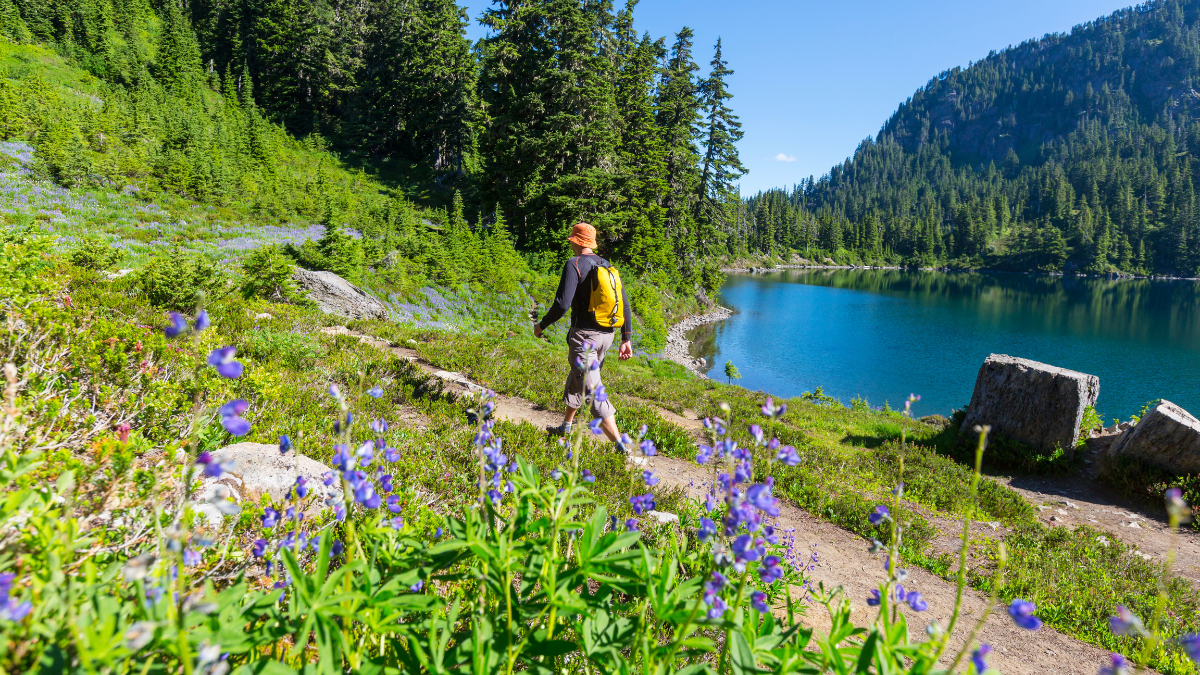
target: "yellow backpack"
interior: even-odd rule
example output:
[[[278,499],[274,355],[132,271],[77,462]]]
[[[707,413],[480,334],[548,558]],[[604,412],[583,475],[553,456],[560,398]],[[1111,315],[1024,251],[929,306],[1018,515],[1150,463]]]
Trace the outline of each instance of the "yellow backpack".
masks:
[[[588,311],[592,314],[597,325],[606,328],[619,328],[624,325],[623,286],[618,270],[605,260],[599,259],[589,274],[588,283],[590,290],[589,307]],[[576,261],[577,273],[579,267]]]

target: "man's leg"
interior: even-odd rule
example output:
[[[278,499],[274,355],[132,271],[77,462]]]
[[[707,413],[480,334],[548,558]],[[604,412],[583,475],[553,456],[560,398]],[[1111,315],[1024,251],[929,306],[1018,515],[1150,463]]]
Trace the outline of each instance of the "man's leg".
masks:
[[[566,435],[570,433],[574,419],[578,410],[583,405],[586,367],[584,371],[575,367],[576,358],[586,359],[586,352],[582,349],[584,340],[576,331],[572,330],[567,335],[569,373],[565,383],[563,400],[566,407],[566,411],[562,423],[557,426],[548,426],[547,431],[552,434]]]
[[[603,401],[592,401],[592,412],[595,418],[601,419],[600,427],[606,437],[616,445],[619,450],[628,453],[631,449],[626,447],[620,440],[620,432],[615,421],[616,410],[611,401],[607,399]],[[595,347],[596,359],[602,365],[608,350],[612,347],[614,333],[597,333],[590,337]],[[593,392],[602,384],[601,375],[602,368],[587,373],[587,383]]]

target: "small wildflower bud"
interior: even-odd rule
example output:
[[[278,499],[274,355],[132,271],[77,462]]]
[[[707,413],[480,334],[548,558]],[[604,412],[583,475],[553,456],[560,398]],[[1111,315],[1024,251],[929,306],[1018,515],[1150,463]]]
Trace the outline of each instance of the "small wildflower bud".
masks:
[[[127,424],[123,423],[117,426],[118,439],[122,443],[128,442],[131,427]]]
[[[1008,611],[1015,624],[1019,627],[1031,631],[1039,629],[1042,625],[1042,621],[1034,615],[1037,606],[1034,603],[1021,599],[1015,599],[1009,606]]]
[[[236,379],[240,377],[244,370],[243,364],[233,359],[236,354],[236,347],[231,346],[215,349],[208,355],[207,363],[215,368],[221,376],[227,379]]]
[[[378,399],[382,397],[384,392],[381,387],[376,386],[366,392],[367,395],[373,398]]]
[[[727,415],[731,414],[731,408],[727,402],[721,402],[718,406],[720,410],[722,410]]]
[[[188,331],[188,326],[186,321],[181,314],[172,311],[169,315],[169,325],[164,331],[165,336],[169,338],[174,338]]]
[[[201,309],[197,314],[194,324],[194,330],[200,332],[211,326],[211,320],[206,310]]]
[[[1098,675],[1129,675],[1129,669],[1130,665],[1128,661],[1123,655],[1116,653],[1111,653],[1110,656],[1111,665],[1101,668]]]
[[[893,494],[899,497],[903,497],[904,486],[904,482],[899,482],[892,490]]]
[[[993,648],[986,644],[980,644],[979,648],[974,651],[971,657],[971,661],[977,675],[981,675],[988,670],[988,666],[986,662],[986,658]]]
[[[891,519],[888,507],[884,505],[878,505],[868,517],[868,520],[871,525],[878,525],[885,521]]]
[[[336,383],[329,385],[328,391],[329,395],[335,399],[341,399],[342,395],[339,387]]]
[[[601,428],[601,425],[603,421],[601,418],[594,418],[589,425],[591,432],[595,435],[601,435],[603,432]]]
[[[286,435],[282,435],[279,439],[279,450],[281,454],[285,454],[291,450],[293,446],[291,439]]]
[[[424,585],[423,580],[419,580],[409,588],[410,592],[414,593],[418,593],[423,589]]]
[[[1136,637],[1149,635],[1148,634],[1141,620],[1126,607],[1123,605],[1116,605],[1117,615],[1109,617],[1109,623],[1110,629],[1115,635],[1120,636]]]
[[[1200,665],[1200,634],[1191,633],[1193,634],[1187,634],[1177,639],[1177,643],[1194,663]]]
[[[872,539],[872,543],[869,549],[869,553],[873,554],[877,553],[885,548],[881,541],[877,539]]]
[[[882,595],[879,589],[873,589],[871,593],[866,602],[868,606],[879,606],[882,601]]]
[[[923,600],[921,593],[916,591],[908,593],[906,600],[912,610],[919,612],[925,611],[929,608],[927,602]]]
[[[751,606],[757,611],[761,613],[767,613],[770,609],[767,603],[767,595],[760,591],[756,591],[751,594]]]
[[[938,622],[935,620],[926,626],[925,631],[932,639],[942,635],[943,631]]]
[[[1180,523],[1190,522],[1191,510],[1186,502],[1182,497],[1182,491],[1179,487],[1166,490],[1165,497],[1167,512]]]

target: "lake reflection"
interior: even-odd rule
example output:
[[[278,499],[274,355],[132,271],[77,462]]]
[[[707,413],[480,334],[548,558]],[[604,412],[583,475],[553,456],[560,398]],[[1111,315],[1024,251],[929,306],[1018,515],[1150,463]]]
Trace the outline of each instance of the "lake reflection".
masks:
[[[724,363],[731,359],[743,374],[741,385],[790,397],[820,386],[846,403],[854,396],[865,397],[874,405],[901,402],[911,391],[922,395],[917,414],[947,413],[968,403],[979,366],[989,353],[1006,353],[1098,375],[1102,384],[1097,408],[1108,419],[1133,415],[1150,399],[1164,397],[1200,414],[1200,287],[1193,281],[1117,280],[990,273],[903,272],[892,270],[792,270],[766,275],[731,275],[722,291],[723,302],[739,311],[731,320],[693,330],[694,352],[710,361],[710,377],[723,380]]]

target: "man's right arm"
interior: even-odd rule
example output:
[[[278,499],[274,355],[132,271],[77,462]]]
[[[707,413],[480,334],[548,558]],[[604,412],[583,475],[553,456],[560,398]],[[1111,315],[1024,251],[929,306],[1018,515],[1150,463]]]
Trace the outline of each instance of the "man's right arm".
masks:
[[[570,307],[573,299],[578,281],[569,261],[564,267],[557,290],[555,300],[538,325],[543,330],[559,320],[567,311]]]

